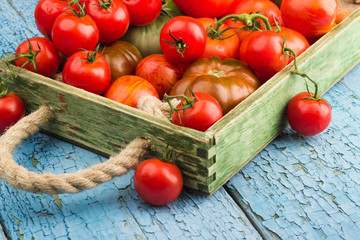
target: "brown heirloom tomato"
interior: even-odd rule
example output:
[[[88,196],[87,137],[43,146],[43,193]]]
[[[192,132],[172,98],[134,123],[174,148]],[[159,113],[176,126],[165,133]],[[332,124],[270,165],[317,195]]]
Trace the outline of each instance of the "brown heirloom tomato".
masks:
[[[182,79],[175,84],[170,93],[170,95],[177,95],[185,93],[188,86],[193,92],[201,92],[211,94],[220,104],[225,115],[228,112],[252,93],[260,86],[260,83],[253,71],[244,63],[235,59],[226,59],[222,61],[219,57],[214,56],[214,57],[200,59],[191,64],[186,70]]]
[[[135,70],[138,64],[142,59],[142,55],[136,47],[130,43],[123,41],[117,41],[113,43],[104,47],[102,47],[104,50],[103,54],[108,62],[111,70],[111,81],[115,81],[118,78],[122,76],[135,74]]]

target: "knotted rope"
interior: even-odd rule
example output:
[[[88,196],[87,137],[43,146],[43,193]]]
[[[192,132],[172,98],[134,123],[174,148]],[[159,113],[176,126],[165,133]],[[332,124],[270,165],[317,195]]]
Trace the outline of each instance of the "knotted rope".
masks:
[[[38,110],[23,118],[5,132],[0,139],[0,177],[15,188],[35,193],[59,194],[60,193],[77,193],[86,189],[93,188],[114,178],[125,174],[131,169],[137,166],[141,158],[147,154],[150,150],[150,144],[148,140],[142,138],[138,138],[129,143],[118,155],[109,158],[106,162],[95,165],[87,169],[80,170],[76,172],[57,175],[49,173],[34,173],[19,165],[12,159],[12,154],[16,147],[20,145],[23,141],[31,135],[39,131],[40,127],[46,125],[53,119],[55,115],[52,109],[46,106],[41,106]],[[145,96],[139,100],[138,108],[144,111],[159,117],[164,118],[169,114],[169,107],[167,103],[162,102],[155,97]]]

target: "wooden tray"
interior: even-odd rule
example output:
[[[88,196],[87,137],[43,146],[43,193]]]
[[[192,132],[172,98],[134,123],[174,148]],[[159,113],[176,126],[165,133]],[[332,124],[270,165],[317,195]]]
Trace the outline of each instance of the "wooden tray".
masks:
[[[301,91],[305,90],[304,79],[290,74],[294,67],[290,64],[205,132],[179,127],[133,108],[126,106],[99,96],[24,70],[19,71],[19,75],[15,81],[10,83],[10,90],[18,94],[25,100],[26,106],[29,111],[35,110],[41,105],[50,105],[56,112],[56,119],[49,125],[43,128],[44,132],[106,156],[117,154],[129,142],[138,137],[148,137],[154,149],[152,156],[158,157],[162,154],[167,145],[172,146],[175,151],[173,155],[184,176],[184,186],[211,194],[225,183],[270,142],[287,126],[285,111],[286,106],[291,97]],[[353,67],[360,61],[360,10],[358,10],[310,47],[307,51],[298,58],[299,69],[308,73],[319,85],[319,93],[324,93]],[[2,63],[0,67],[0,75],[10,73]]]

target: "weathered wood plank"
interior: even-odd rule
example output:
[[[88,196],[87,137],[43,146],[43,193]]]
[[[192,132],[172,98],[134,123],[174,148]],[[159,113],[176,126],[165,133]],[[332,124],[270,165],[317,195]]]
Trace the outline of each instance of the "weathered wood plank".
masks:
[[[360,167],[359,163],[360,155],[360,86],[358,82],[360,74],[360,63],[324,96],[333,107],[332,121],[326,131],[318,135],[310,137],[303,137],[288,128],[237,174],[232,178],[226,186],[231,194],[247,212],[262,231],[264,236],[269,239],[358,239],[358,234],[360,230]]]
[[[2,226],[0,224],[0,240],[7,240],[7,239],[3,230]]]
[[[294,67],[292,63],[272,79],[262,86],[232,111],[227,117],[222,119],[211,128],[215,133],[215,137],[216,163],[210,169],[210,174],[216,174],[216,179],[210,186],[211,192],[226,182],[231,177],[231,173],[235,173],[242,167],[264,147],[269,143],[284,129],[287,124],[285,113],[285,109],[288,102],[291,97],[302,91],[306,90],[303,78],[290,74]],[[360,61],[360,11],[355,12],[346,20],[331,32],[326,35],[315,44],[310,47],[305,53],[298,58],[298,65],[300,70],[305,72],[315,80],[319,86],[319,93],[322,94],[336,82],[356,64]]]
[[[261,239],[244,214],[223,188],[211,196],[189,191],[183,191],[178,200],[164,207],[153,207],[140,200],[133,187],[133,171],[125,175],[94,189],[73,195],[64,194],[56,196],[41,195],[15,190],[4,182],[0,182],[0,213],[11,239],[35,240],[48,239],[172,239]],[[39,133],[30,138],[16,150],[14,157],[18,163],[32,171],[57,173],[71,172],[105,161],[104,157],[43,134]]]

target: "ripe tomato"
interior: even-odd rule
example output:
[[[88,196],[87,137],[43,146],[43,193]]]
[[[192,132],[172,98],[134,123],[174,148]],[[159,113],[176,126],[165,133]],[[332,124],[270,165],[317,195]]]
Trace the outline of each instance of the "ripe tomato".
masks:
[[[34,37],[23,42],[19,44],[16,51],[15,58],[19,58],[15,62],[16,66],[21,67],[33,72],[37,72],[37,73],[47,77],[52,77],[57,71],[60,65],[60,59],[59,52],[51,41],[45,38],[41,37]]]
[[[247,65],[240,61],[235,59],[226,59],[222,61],[217,56],[205,59],[200,59],[191,64],[186,70],[182,79],[175,84],[171,90],[170,95],[172,96],[186,93],[188,87],[195,92],[200,92],[207,93],[214,97],[220,104],[225,115],[228,112],[252,93],[261,85],[253,72]]]
[[[138,65],[136,69],[136,75],[145,79],[151,83],[156,89],[158,93],[161,98],[163,97],[165,93],[169,93],[174,84],[182,77],[183,71],[179,65],[171,63],[161,54],[155,54],[147,57],[142,60]]]
[[[129,12],[130,16],[130,23],[135,26],[141,26],[149,24],[153,22],[160,15],[162,4],[162,0],[122,0],[123,2],[126,6]]]
[[[318,96],[319,100],[311,99],[307,99],[311,95],[307,92],[302,92],[293,97],[288,104],[287,109],[287,117],[290,125],[292,129],[301,134],[307,136],[315,135],[323,131],[327,128],[330,123],[331,119],[331,107],[329,103],[325,100]]]
[[[93,19],[89,16],[85,14],[83,10],[73,12],[69,11],[62,14],[58,17],[56,19],[53,26],[51,35],[54,43],[56,47],[60,52],[66,56],[70,56],[81,49],[92,50],[95,48],[98,43],[99,37],[99,31]]]
[[[207,39],[207,35],[205,30],[202,24],[196,19],[191,17],[185,16],[179,16],[173,18],[166,23],[162,29],[160,35],[160,45],[165,57],[171,62],[176,63],[190,63],[202,56],[203,52],[204,52]]]
[[[320,0],[316,1],[312,0],[284,0],[281,5],[281,13],[286,26],[287,27],[295,30],[303,34],[308,39],[316,38],[324,34],[332,29],[335,23],[336,10],[338,5],[336,0]]]
[[[100,51],[101,53],[103,50],[103,54],[109,64],[111,71],[111,81],[115,81],[118,78],[125,75],[131,75],[135,74],[136,67],[143,58],[141,54],[137,48],[129,42],[121,41],[117,41],[109,45],[104,46]]]
[[[145,79],[137,76],[129,75],[121,77],[116,80],[109,86],[104,95],[105,97],[123,104],[136,108],[141,97],[145,95],[151,95],[160,98],[156,90],[152,84]]]
[[[208,58],[214,56],[218,56],[222,60],[230,58],[238,59],[239,55],[238,50],[240,46],[240,41],[236,34],[235,30],[230,29],[219,36],[212,36],[208,34],[205,49],[202,58]],[[199,18],[198,20],[201,22],[205,29],[214,25],[215,20],[210,18]],[[219,30],[220,32],[230,27],[226,24],[222,24]]]
[[[68,10],[67,8],[68,4],[69,1],[59,0],[39,0],[36,6],[34,13],[35,23],[39,31],[44,35],[49,38],[51,38],[51,31],[56,18],[61,14]]]
[[[86,8],[89,16],[94,20],[99,30],[99,41],[102,43],[108,43],[113,42],[117,40],[123,36],[127,30],[129,26],[130,20],[129,13],[124,3],[120,0],[89,0]]]
[[[177,125],[186,127],[194,129],[200,131],[205,131],[221,118],[223,114],[221,106],[217,100],[209,94],[200,92],[195,92],[194,95],[189,94],[189,98],[194,101],[192,107],[173,113],[172,118],[172,122]],[[182,99],[180,103],[175,108],[179,109],[183,108],[185,103],[186,103],[190,100]],[[195,97],[196,99],[194,102]]]
[[[16,94],[6,94],[5,92],[1,91],[1,84],[0,87],[0,134],[4,133],[5,130],[14,124],[25,115],[25,105],[22,99]]]
[[[173,0],[174,3],[187,15],[194,17],[203,17],[214,18],[223,15],[235,0]]]
[[[102,94],[106,90],[110,83],[111,79],[111,75],[110,68],[104,56],[100,55],[97,51],[79,51],[70,56],[66,62],[63,69],[62,75],[64,83],[77,87],[96,94]]]
[[[183,178],[179,168],[175,164],[162,161],[158,159],[147,159],[139,164],[136,168],[134,174],[134,183],[135,189],[141,199],[150,204],[158,206],[165,205],[174,201],[178,197],[182,190],[183,186]]]
[[[256,72],[263,76],[271,77],[284,68],[289,62],[289,57],[283,53],[283,44],[284,38],[281,34],[270,30],[266,30],[264,31],[257,31],[252,33],[245,37],[241,43],[240,50],[240,60],[246,63]]]

